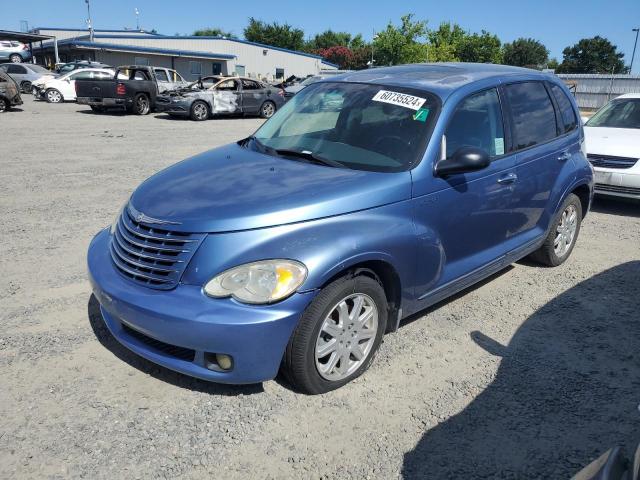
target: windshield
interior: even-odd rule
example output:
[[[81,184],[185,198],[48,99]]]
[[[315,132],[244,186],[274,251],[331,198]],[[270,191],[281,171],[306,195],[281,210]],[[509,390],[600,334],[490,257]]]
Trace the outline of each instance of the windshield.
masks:
[[[584,125],[590,127],[628,128],[640,129],[640,98],[636,99],[626,99],[614,100],[593,115],[593,117]]]
[[[293,152],[320,159],[332,164],[355,169],[385,172],[396,172],[406,170],[419,162],[424,152],[438,108],[438,102],[435,96],[426,92],[398,87],[387,87],[378,85],[336,82],[320,82],[309,86],[295,96],[255,133],[254,137],[267,153]]]

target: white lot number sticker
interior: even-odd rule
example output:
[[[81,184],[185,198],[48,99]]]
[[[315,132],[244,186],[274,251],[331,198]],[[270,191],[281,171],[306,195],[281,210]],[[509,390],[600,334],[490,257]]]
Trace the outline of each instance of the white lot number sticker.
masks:
[[[374,101],[386,103],[408,108],[417,111],[426,102],[425,98],[418,97],[410,95],[391,91],[381,90],[371,99]]]

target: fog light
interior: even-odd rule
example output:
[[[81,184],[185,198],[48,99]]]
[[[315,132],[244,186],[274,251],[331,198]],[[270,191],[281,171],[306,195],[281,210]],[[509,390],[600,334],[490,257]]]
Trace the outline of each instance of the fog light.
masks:
[[[216,354],[216,361],[219,367],[224,370],[229,370],[231,369],[233,364],[231,356],[224,354]]]

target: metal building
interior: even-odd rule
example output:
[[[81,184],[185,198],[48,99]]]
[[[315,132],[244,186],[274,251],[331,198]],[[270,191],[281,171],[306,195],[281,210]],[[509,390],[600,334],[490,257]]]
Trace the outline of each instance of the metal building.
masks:
[[[575,94],[576,100],[580,109],[589,110],[594,110],[603,106],[610,100],[626,93],[640,93],[640,75],[616,74],[557,74],[563,81],[575,89]]]
[[[303,77],[316,74],[323,70],[335,70],[338,66],[327,62],[317,55],[264,45],[248,41],[223,37],[177,36],[169,36],[140,31],[94,30],[93,42],[89,41],[89,32],[85,29],[43,28],[35,29],[39,34],[57,37],[60,60],[67,61],[79,59],[100,61],[114,66],[136,64],[168,67],[177,70],[185,79],[194,80],[201,76],[216,74],[249,76],[269,80],[288,77],[292,75]],[[52,47],[49,42],[34,50],[35,55],[40,57],[39,63],[52,63]]]

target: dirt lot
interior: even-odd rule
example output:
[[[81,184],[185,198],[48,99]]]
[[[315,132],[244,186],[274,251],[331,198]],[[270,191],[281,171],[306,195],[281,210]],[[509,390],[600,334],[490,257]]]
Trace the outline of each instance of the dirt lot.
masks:
[[[130,191],[147,176],[185,157],[248,135],[261,123],[259,119],[226,119],[199,123],[171,120],[161,115],[146,117],[95,114],[76,104],[50,105],[26,97],[22,111],[0,115],[0,194],[0,478],[8,478],[358,478],[566,478],[615,443],[630,448],[640,440],[640,205],[598,200],[585,222],[572,258],[560,268],[544,269],[523,261],[461,295],[405,322],[399,332],[388,336],[368,374],[334,393],[313,397],[295,394],[279,381],[244,387],[222,386],[194,380],[154,366],[122,349],[104,329],[85,274],[85,253],[92,235],[110,222]]]

